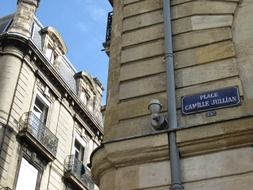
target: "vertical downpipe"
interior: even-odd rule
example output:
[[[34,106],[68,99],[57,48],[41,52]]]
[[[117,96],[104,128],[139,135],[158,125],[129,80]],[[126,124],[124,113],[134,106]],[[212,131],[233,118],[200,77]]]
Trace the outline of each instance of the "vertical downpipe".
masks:
[[[170,0],[163,0],[163,5],[164,27],[165,49],[166,76],[167,80],[166,82],[167,86],[167,93],[168,121],[168,125],[169,129],[175,129],[178,127],[177,124],[176,105],[175,86],[174,66],[173,55],[172,35],[171,24],[171,23]],[[180,164],[180,160],[179,153],[176,142],[176,130],[169,132],[168,133],[169,149],[171,177],[171,190],[183,190],[184,188],[182,185],[181,179]]]

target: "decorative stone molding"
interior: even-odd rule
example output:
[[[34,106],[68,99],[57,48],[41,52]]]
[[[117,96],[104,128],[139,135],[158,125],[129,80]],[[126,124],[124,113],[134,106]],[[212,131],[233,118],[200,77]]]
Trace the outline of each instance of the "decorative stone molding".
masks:
[[[39,6],[40,0],[18,0],[17,3],[18,5],[20,2],[24,2],[29,4],[34,5],[37,7]]]
[[[67,49],[66,45],[64,41],[59,33],[56,29],[50,26],[44,28],[40,31],[42,35],[42,37],[44,41],[43,50],[46,48],[47,48],[48,44],[50,44],[54,47],[52,48],[58,48],[61,53],[61,55],[63,55],[67,53]]]
[[[53,103],[56,99],[51,91],[46,85],[47,84],[44,84],[41,80],[37,79],[36,84],[37,82],[37,86],[40,90],[51,103]]]
[[[91,158],[92,162],[92,174],[94,178],[95,182],[100,182],[99,178],[105,173],[109,170],[115,168],[119,168],[144,163],[154,162],[168,159],[168,148],[167,133],[157,135],[153,135],[140,138],[126,139],[117,141],[117,143],[111,142],[105,144],[95,152]]]

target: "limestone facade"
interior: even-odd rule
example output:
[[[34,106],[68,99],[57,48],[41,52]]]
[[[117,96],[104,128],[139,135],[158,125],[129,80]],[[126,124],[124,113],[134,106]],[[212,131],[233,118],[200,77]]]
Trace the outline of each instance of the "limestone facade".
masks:
[[[253,185],[252,152],[253,137],[252,98],[252,73],[253,42],[252,37],[253,25],[251,21],[253,17],[253,2],[249,0],[171,0],[173,47],[174,62],[178,129],[176,133],[176,139],[181,158],[181,172],[183,184],[186,190],[200,189],[211,190],[224,189],[229,190],[244,189],[251,190]],[[105,131],[103,145],[92,155],[92,172],[94,179],[99,186],[101,190],[162,190],[169,189],[171,181],[170,176],[168,145],[168,134],[167,130],[157,132],[152,129],[148,107],[149,101],[154,98],[162,101],[164,114],[166,114],[167,107],[166,86],[166,72],[164,58],[164,45],[163,0],[115,0],[111,1],[113,8],[112,33],[109,51],[110,63],[107,96],[107,105],[105,115]],[[214,115],[210,116],[205,112],[183,115],[181,111],[181,98],[185,96],[235,86],[239,88],[241,104],[235,107],[216,109]]]
[[[97,189],[90,177],[90,170],[87,165],[90,161],[89,157],[93,150],[100,145],[103,137],[103,126],[101,108],[102,86],[98,79],[92,77],[86,72],[77,72],[65,55],[67,48],[59,33],[53,27],[44,27],[34,15],[40,0],[19,0],[17,11],[13,14],[0,19],[0,189],[26,190],[30,189],[43,190],[69,190],[73,189],[88,190]],[[29,175],[32,171],[36,175]]]

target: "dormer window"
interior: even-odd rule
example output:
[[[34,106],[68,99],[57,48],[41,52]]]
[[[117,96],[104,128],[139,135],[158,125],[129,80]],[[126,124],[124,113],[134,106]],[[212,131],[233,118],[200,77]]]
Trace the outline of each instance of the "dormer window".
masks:
[[[93,96],[89,96],[89,99],[87,99],[87,107],[91,110],[89,111],[93,111],[93,104],[94,94]]]
[[[49,45],[45,50],[45,54],[48,59],[51,63],[54,63],[55,58],[56,60],[57,55],[54,51],[52,47]]]
[[[95,78],[92,78],[91,76],[84,72],[80,72],[75,74],[76,83],[77,87],[77,93],[79,97],[81,102],[95,115],[100,118],[100,111],[102,95],[102,91],[103,89],[100,82]]]
[[[85,104],[92,112],[94,107],[94,102],[92,96],[88,93],[87,93],[86,89],[85,91],[83,87],[82,90],[79,95],[80,99],[84,105]]]
[[[66,46],[63,40],[60,35],[54,28],[50,27],[45,27],[47,28],[43,28],[40,32],[41,32],[43,46],[43,50],[46,57],[50,62],[50,63],[54,63],[57,58],[58,57],[63,55],[66,54],[67,50]]]
[[[86,105],[89,101],[90,97],[87,93],[85,89],[83,88],[81,88],[80,95],[79,94],[81,102]]]
[[[83,91],[81,92],[80,93],[80,99],[83,104],[86,104],[86,95],[84,91]]]

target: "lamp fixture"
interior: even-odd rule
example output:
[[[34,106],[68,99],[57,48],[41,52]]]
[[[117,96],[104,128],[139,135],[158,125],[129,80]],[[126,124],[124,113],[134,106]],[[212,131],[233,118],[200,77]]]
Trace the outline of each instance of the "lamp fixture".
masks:
[[[149,103],[148,108],[151,114],[151,124],[155,130],[162,130],[167,128],[167,124],[168,124],[167,120],[165,119],[163,115],[160,115],[160,111],[162,110],[162,105],[159,100],[155,99],[152,99]]]

